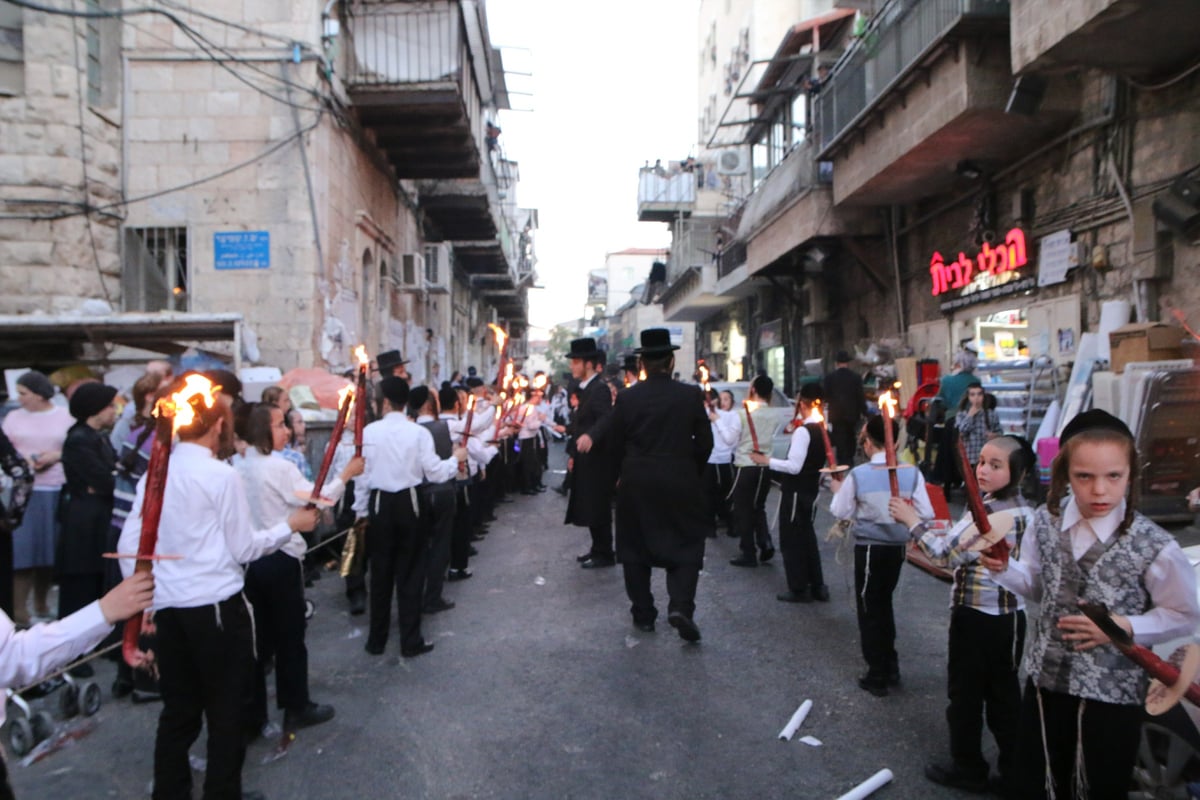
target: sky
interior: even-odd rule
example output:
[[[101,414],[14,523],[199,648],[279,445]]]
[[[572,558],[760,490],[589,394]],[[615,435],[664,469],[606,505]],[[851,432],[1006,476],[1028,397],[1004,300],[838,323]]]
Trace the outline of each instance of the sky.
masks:
[[[583,315],[588,271],[604,267],[604,254],[632,247],[667,247],[671,241],[666,223],[637,223],[637,170],[646,162],[679,160],[695,152],[697,122],[696,81],[698,0],[610,0],[595,4],[561,0],[487,0],[488,25],[493,45],[502,48],[512,107],[533,110],[500,112],[501,141],[507,156],[519,162],[518,205],[538,209],[540,228],[535,237],[539,289],[529,292],[531,339],[541,338],[552,325]]]

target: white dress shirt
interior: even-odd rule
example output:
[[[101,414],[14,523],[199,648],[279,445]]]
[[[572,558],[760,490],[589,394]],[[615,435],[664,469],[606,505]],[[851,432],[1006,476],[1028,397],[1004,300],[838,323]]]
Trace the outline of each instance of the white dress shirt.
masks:
[[[789,448],[786,459],[770,458],[769,469],[793,475],[799,474],[808,455],[811,437],[808,430],[804,426],[810,423],[818,423],[818,419],[811,413],[808,418],[804,419],[802,424],[796,426],[792,433]]]
[[[496,448],[485,445],[479,434],[488,430],[491,423],[491,415],[487,415],[482,425],[479,424],[478,409],[476,415],[472,419],[472,433],[467,438],[466,446],[468,453],[468,474],[474,476],[485,466],[497,452]],[[442,413],[439,418],[447,423],[453,442],[460,445],[466,425],[465,417],[461,418],[452,413]]]
[[[286,520],[256,531],[242,482],[234,467],[216,459],[208,447],[188,442],[178,442],[172,451],[163,499],[156,551],[159,555],[181,555],[181,559],[153,561],[155,587],[153,609],[198,607],[218,603],[241,591],[244,584],[244,565],[280,548],[293,534]],[[117,551],[124,553],[137,553],[142,524],[142,515],[147,475],[141,476],[134,503],[122,530]],[[124,576],[132,574],[136,561],[122,558],[120,565]]]
[[[286,520],[294,509],[305,506],[313,488],[313,482],[306,479],[293,462],[281,456],[278,451],[266,456],[253,446],[248,446],[244,457],[235,467],[243,482],[254,528],[263,529]],[[294,532],[280,550],[295,558],[302,559],[307,549],[307,542],[301,533]],[[328,477],[322,488],[322,496],[336,503],[345,489],[339,477]]]
[[[1196,583],[1193,569],[1179,545],[1174,540],[1159,552],[1141,579],[1151,599],[1152,608],[1143,614],[1126,616],[1130,622],[1134,639],[1141,644],[1150,645],[1194,634],[1200,612],[1197,608]],[[1122,502],[1103,517],[1084,519],[1074,499],[1070,497],[1062,512],[1061,527],[1070,537],[1073,557],[1078,561],[1097,540],[1106,543],[1115,533],[1126,513],[1126,502]],[[992,578],[1004,588],[1033,600],[1040,600],[1043,587],[1040,577],[1041,570],[1039,549],[1030,536],[1054,535],[1054,531],[1045,531],[1036,528],[1027,534],[1018,560],[1010,560],[1005,572],[991,574]]]
[[[99,644],[112,629],[100,609],[98,600],[60,620],[36,625],[24,631],[17,631],[9,616],[0,612],[0,687],[20,688],[42,680],[51,672],[67,664]],[[0,725],[5,721],[4,704],[0,704]]]
[[[426,480],[432,483],[442,483],[455,477],[458,471],[457,460],[453,457],[444,460],[437,457],[431,432],[407,418],[403,413],[392,411],[379,420],[366,426],[363,434],[364,456],[366,460],[364,472],[355,482],[354,512],[360,517],[367,515],[370,490],[379,490],[394,493],[416,487]]]
[[[714,422],[710,422],[713,438],[713,446],[708,462],[714,464],[730,464],[741,433],[741,424],[739,415],[735,412],[716,409],[718,419]]]

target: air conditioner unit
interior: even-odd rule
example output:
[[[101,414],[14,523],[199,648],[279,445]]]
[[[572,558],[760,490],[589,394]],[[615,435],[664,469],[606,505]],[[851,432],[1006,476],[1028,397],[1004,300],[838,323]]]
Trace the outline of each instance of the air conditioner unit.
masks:
[[[424,288],[431,293],[444,294],[449,294],[452,269],[452,252],[449,245],[443,243],[426,245],[424,256]]]
[[[422,253],[403,253],[400,258],[398,268],[393,274],[393,279],[397,288],[404,290],[417,290],[423,287],[425,266],[424,259]]]
[[[717,161],[717,173],[725,175],[740,175],[748,172],[748,155],[746,149],[728,149],[720,152]]]
[[[802,319],[802,324],[809,325],[828,321],[830,312],[827,292],[823,281],[809,280],[804,284],[805,302],[804,315]]]

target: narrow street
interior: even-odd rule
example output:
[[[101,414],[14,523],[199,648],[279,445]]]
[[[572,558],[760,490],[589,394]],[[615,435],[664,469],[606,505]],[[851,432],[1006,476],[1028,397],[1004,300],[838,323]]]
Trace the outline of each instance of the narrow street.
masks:
[[[561,525],[565,500],[550,492],[504,504],[472,563],[473,579],[446,585],[458,608],[425,619],[425,635],[438,646],[430,655],[401,661],[394,638],[383,658],[363,653],[366,617],[349,617],[336,574],[328,573],[307,592],[318,606],[308,634],[313,699],[337,706],[335,720],[303,732],[282,759],[270,760],[276,741],[259,740],[248,751],[243,784],[272,798],[400,797],[405,798],[834,798],[886,766],[897,776],[879,798],[958,797],[923,779],[923,764],[945,748],[944,686],[947,585],[914,568],[905,568],[896,597],[903,687],[880,700],[860,690],[854,680],[862,669],[855,625],[850,561],[823,542],[824,562],[833,597],[829,604],[787,605],[774,600],[784,587],[780,559],[753,571],[727,564],[738,548],[731,538],[711,539],[695,615],[704,637],[700,645],[685,645],[665,623],[665,588],[661,573],[654,578],[662,615],[657,633],[641,633],[631,626],[620,569],[581,571],[573,558],[586,548],[587,531]],[[92,734],[30,767],[12,766],[14,788],[20,798],[138,798],[148,793],[158,704],[134,705],[108,697],[112,666],[103,661],[97,675],[106,696]],[[813,700],[813,710],[791,743],[776,737],[804,699]],[[825,493],[817,530],[830,527]],[[562,447],[553,447],[551,464],[561,469]],[[821,740],[820,748],[799,742],[805,734]],[[547,473],[547,485],[557,486],[562,474]],[[192,752],[203,757],[203,737]]]

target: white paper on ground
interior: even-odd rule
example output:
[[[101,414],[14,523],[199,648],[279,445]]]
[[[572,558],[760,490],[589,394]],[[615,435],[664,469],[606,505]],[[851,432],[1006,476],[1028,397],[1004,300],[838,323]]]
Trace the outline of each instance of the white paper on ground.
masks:
[[[817,747],[822,746],[822,741],[810,735],[806,735],[798,740],[799,741],[810,746]]]
[[[892,772],[886,768],[880,770],[871,777],[837,799],[838,800],[862,800],[883,786],[892,781],[894,777]]]
[[[810,711],[813,705],[811,700],[806,699],[793,714],[789,721],[780,733],[778,738],[790,741]]]

